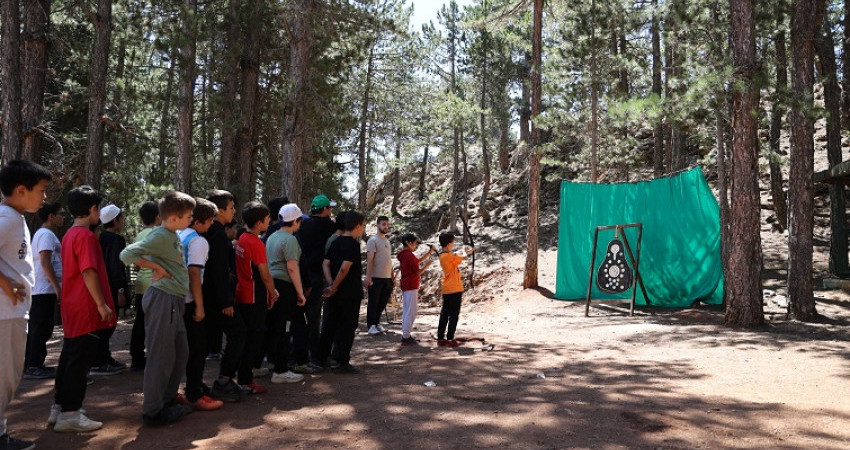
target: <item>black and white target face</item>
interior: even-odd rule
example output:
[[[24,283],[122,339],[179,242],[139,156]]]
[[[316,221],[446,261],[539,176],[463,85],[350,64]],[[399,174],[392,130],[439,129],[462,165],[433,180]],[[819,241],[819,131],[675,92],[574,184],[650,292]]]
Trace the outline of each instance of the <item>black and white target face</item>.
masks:
[[[624,260],[622,243],[619,240],[615,239],[609,243],[605,258],[599,270],[597,277],[597,285],[602,291],[610,293],[618,293],[626,291],[632,285],[632,277],[631,270]]]

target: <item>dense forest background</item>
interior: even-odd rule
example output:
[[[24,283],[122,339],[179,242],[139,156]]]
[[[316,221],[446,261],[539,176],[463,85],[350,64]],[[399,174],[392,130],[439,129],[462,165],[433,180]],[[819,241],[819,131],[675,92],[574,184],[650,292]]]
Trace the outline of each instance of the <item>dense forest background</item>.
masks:
[[[396,199],[402,177],[420,177],[419,202],[448,201],[451,228],[468,213],[467,172],[475,167],[484,186],[475,214],[489,222],[488,189],[492,181],[515,169],[525,173],[529,192],[527,286],[535,286],[540,177],[612,182],[663,176],[700,163],[713,173],[719,190],[727,279],[727,320],[734,324],[762,324],[757,190],[758,156],[766,154],[779,226],[789,229],[789,297],[792,315],[805,321],[817,316],[812,298],[811,263],[813,120],[827,116],[830,165],[842,161],[841,136],[850,119],[850,2],[824,1],[587,0],[580,2],[529,0],[477,0],[463,7],[448,1],[435,21],[415,30],[411,25],[412,3],[404,0],[162,0],[0,0],[2,27],[2,160],[26,157],[46,165],[56,174],[55,199],[72,186],[85,182],[103,190],[109,201],[132,208],[172,187],[197,195],[215,187],[233,190],[241,200],[285,195],[303,205],[314,193],[323,192],[361,210],[370,210],[369,193],[377,180],[393,178]],[[434,163],[452,167],[452,192],[426,192],[423,181]],[[846,268],[847,242],[834,241],[837,268]],[[812,92],[816,82],[823,86],[825,105],[814,107]],[[832,205],[843,205],[843,189],[831,188]],[[780,150],[779,140],[790,135],[790,153]],[[835,207],[832,220],[844,224],[843,208]],[[782,169],[791,167],[786,181]]]

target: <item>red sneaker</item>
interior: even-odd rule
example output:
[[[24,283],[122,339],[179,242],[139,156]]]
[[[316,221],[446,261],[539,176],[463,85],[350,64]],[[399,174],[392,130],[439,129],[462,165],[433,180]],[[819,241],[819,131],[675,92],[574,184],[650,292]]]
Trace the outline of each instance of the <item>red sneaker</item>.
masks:
[[[268,390],[267,388],[255,382],[250,383],[252,384],[241,386],[244,394],[252,395],[253,394],[262,394],[267,392]]]
[[[447,345],[449,341],[448,341],[444,339],[438,339],[438,343],[437,341],[438,347],[443,347],[447,346]]]
[[[190,404],[195,410],[202,411],[209,411],[216,410],[222,407],[224,403],[219,400],[215,400],[208,396],[204,395],[199,399],[195,402]]]
[[[457,347],[461,345],[460,341],[454,339],[452,340],[448,340],[445,345],[448,347]]]
[[[189,405],[189,401],[187,399],[184,394],[179,393],[174,397],[174,402],[181,405]]]

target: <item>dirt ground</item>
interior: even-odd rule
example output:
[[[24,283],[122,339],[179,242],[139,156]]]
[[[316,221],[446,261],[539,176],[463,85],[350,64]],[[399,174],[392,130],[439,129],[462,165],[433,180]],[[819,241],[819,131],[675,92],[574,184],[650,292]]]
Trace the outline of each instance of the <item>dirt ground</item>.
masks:
[[[173,426],[154,428],[141,425],[141,372],[99,378],[89,387],[85,405],[90,417],[106,422],[102,431],[86,434],[57,434],[45,422],[52,399],[53,381],[23,381],[9,412],[9,427],[18,438],[34,439],[41,449],[258,448],[625,448],[807,448],[844,449],[850,447],[850,350],[847,327],[850,316],[850,295],[817,291],[819,312],[826,317],[824,323],[809,325],[786,321],[782,310],[773,299],[766,300],[770,325],[761,331],[735,330],[722,326],[722,312],[716,308],[677,310],[640,309],[633,318],[616,305],[591,308],[591,317],[585,319],[583,305],[549,299],[549,291],[516,290],[522,276],[520,255],[503,260],[503,267],[466,297],[457,336],[485,338],[488,348],[475,341],[454,349],[437,347],[432,339],[438,316],[438,308],[423,308],[414,335],[422,340],[419,347],[399,347],[400,325],[392,324],[388,334],[374,338],[359,330],[352,361],[364,370],[360,375],[317,374],[295,385],[270,385],[269,392],[213,412],[195,412]],[[541,285],[554,288],[556,252],[546,251],[541,254]],[[113,343],[117,359],[128,361],[129,324],[121,324]],[[57,363],[59,339],[53,339],[48,364]],[[217,361],[206,365],[209,378],[217,372]]]

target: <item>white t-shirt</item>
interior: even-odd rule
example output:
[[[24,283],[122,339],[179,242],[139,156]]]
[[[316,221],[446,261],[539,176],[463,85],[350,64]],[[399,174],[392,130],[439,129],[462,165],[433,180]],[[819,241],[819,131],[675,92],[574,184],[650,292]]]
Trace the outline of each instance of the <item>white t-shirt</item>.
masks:
[[[0,257],[0,272],[13,283],[21,286],[26,290],[25,300],[13,306],[12,300],[0,289],[0,320],[24,318],[28,319],[31,302],[32,288],[35,283],[32,251],[28,228],[24,218],[19,212],[7,205],[0,203]]]
[[[57,279],[62,280],[61,249],[61,243],[57,236],[50,229],[42,227],[37,230],[32,240],[34,265],[35,283],[32,293],[33,295],[50,294],[56,294],[55,290],[41,265],[41,258],[40,253],[43,251],[52,251],[50,261]]]
[[[208,259],[209,247],[208,241],[203,237],[198,234],[190,239],[187,244],[184,244],[184,250],[186,257],[186,261],[187,267],[201,267],[201,277],[203,282],[204,267]],[[178,232],[178,237],[181,243],[184,243],[185,238],[192,234],[196,233],[194,229],[189,228]],[[187,304],[193,302],[194,300],[190,287],[185,300]]]
[[[392,268],[391,245],[389,241],[386,237],[381,238],[378,234],[374,234],[367,242],[366,247],[366,252],[374,252],[372,275],[373,278],[383,278],[387,279],[392,278]]]

